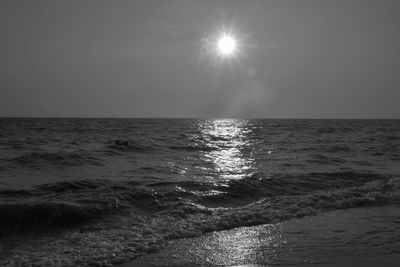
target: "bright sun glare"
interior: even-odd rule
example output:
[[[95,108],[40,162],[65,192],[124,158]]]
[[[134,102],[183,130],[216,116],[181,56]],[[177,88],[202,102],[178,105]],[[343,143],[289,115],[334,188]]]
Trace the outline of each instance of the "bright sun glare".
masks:
[[[217,49],[219,54],[223,56],[228,56],[233,55],[236,50],[236,40],[232,36],[225,34],[224,34],[218,39],[217,44]]]

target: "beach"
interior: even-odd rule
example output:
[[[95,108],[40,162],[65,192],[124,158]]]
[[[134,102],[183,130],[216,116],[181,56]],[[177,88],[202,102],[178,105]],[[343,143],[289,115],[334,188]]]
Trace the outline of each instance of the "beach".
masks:
[[[316,216],[290,220],[286,222],[249,227],[243,227],[231,230],[211,233],[200,237],[171,241],[169,245],[158,253],[140,257],[133,262],[121,265],[121,267],[146,266],[299,266],[398,266],[400,259],[400,240],[397,236],[400,230],[399,222],[400,218],[400,206],[362,208],[327,212]]]

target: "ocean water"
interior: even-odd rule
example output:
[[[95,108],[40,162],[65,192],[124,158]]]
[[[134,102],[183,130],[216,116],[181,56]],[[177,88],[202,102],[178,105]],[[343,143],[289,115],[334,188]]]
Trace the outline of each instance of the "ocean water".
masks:
[[[194,119],[10,119],[0,119],[0,226],[2,239],[12,244],[14,240],[29,240],[23,233],[41,232],[34,246],[17,251],[18,245],[0,247],[1,252],[10,262],[17,263],[31,258],[25,255],[22,259],[14,256],[27,251],[37,258],[39,252],[64,264],[83,264],[94,259],[109,262],[132,258],[159,249],[168,239],[200,235],[206,232],[283,221],[291,218],[314,215],[323,211],[364,206],[391,205],[400,201],[400,120],[316,120]],[[54,242],[58,242],[59,250],[69,249],[70,253],[58,257],[61,252],[54,252]],[[49,229],[57,229],[57,234],[41,233]],[[111,246],[113,250],[103,251],[101,246]],[[81,248],[94,248],[85,254]]]

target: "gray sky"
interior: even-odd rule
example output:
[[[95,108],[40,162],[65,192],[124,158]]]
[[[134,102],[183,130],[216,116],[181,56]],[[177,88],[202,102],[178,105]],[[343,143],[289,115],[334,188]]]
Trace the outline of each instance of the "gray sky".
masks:
[[[289,118],[400,118],[400,29],[400,0],[240,0],[234,1],[202,0],[84,1],[38,1],[1,0],[0,8],[0,116],[113,117],[236,117]],[[211,57],[204,57],[204,38],[218,30],[222,24],[234,30],[239,46],[235,59],[221,60],[216,65]]]

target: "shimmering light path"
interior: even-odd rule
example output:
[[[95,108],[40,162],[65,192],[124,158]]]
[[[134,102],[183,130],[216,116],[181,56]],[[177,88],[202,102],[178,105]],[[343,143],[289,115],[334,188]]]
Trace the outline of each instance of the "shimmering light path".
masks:
[[[203,143],[202,145],[212,148],[210,151],[205,151],[202,155],[202,161],[210,163],[211,168],[205,168],[208,172],[218,174],[213,178],[217,177],[226,181],[243,178],[247,175],[251,174],[251,169],[255,170],[255,159],[251,152],[254,150],[254,145],[249,135],[252,130],[247,120],[229,119],[222,120],[211,120],[200,123],[198,127],[200,134],[198,139]]]

